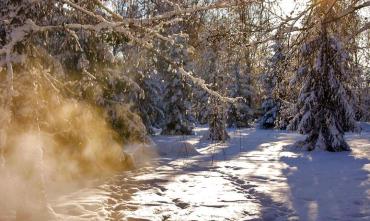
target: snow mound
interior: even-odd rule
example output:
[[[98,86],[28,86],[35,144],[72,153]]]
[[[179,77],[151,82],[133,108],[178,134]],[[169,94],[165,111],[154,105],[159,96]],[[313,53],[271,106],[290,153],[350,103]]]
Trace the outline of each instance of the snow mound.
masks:
[[[153,158],[157,156],[157,154],[155,150],[152,145],[138,144],[133,144],[125,146],[124,152],[126,156],[126,159],[125,159],[128,163],[129,168],[136,168],[144,166],[149,164]]]
[[[158,151],[161,156],[174,156],[178,157],[189,156],[193,156],[198,155],[200,154],[196,148],[193,144],[187,141],[179,141],[175,143],[161,143],[161,144],[157,146]]]

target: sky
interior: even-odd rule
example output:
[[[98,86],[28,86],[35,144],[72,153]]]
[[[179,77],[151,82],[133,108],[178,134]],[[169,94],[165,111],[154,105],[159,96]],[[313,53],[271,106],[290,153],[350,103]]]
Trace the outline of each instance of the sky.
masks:
[[[310,0],[279,0],[281,1],[280,6],[283,10],[284,14],[289,15],[291,12],[296,6],[299,1],[300,6],[301,5],[304,5],[305,3],[309,1]]]
[[[294,8],[297,2],[303,3],[309,1],[307,0],[280,0],[281,2],[280,6],[283,10],[285,14],[289,14]],[[110,3],[108,3],[110,2],[106,3],[108,7],[111,7]]]
[[[282,9],[283,9],[286,14],[290,13],[294,8],[295,4],[293,0],[282,0],[281,4],[280,5]]]

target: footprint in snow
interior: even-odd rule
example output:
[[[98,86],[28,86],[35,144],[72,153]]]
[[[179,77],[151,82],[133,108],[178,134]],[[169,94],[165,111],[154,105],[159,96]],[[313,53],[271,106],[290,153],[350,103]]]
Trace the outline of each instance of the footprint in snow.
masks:
[[[182,201],[178,198],[174,199],[173,201],[177,207],[182,208],[180,209],[185,209],[189,207],[191,205],[188,203],[186,203]]]
[[[143,218],[131,217],[127,217],[126,220],[129,221],[149,221],[151,220]]]

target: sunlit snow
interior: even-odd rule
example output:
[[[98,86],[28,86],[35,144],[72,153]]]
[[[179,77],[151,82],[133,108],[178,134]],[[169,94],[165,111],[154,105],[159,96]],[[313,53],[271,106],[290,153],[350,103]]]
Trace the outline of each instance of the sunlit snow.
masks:
[[[294,133],[270,130],[246,129],[229,131],[232,139],[225,144],[200,141],[207,128],[197,128],[195,136],[155,136],[154,140],[161,155],[151,165],[121,174],[102,184],[92,183],[89,187],[77,189],[72,193],[53,196],[51,204],[62,220],[370,220],[370,131],[365,131],[360,134],[347,134],[347,139],[353,148],[352,152],[331,153],[317,150],[311,153],[287,146],[302,137]]]

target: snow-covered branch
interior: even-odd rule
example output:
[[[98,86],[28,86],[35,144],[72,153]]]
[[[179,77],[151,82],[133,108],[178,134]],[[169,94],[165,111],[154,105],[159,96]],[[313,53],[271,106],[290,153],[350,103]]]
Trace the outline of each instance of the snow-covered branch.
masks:
[[[92,18],[92,24],[84,24],[74,23],[58,25],[51,25],[43,26],[35,24],[32,20],[28,19],[25,24],[14,29],[11,34],[11,41],[4,46],[0,51],[0,54],[6,54],[6,56],[9,74],[12,76],[11,62],[8,55],[12,54],[15,45],[25,40],[30,35],[37,32],[60,31],[66,31],[73,36],[77,38],[73,31],[68,30],[82,30],[91,31],[100,34],[102,33],[113,32],[122,34],[137,45],[155,53],[166,60],[173,67],[179,69],[179,73],[212,95],[218,97],[224,101],[230,102],[234,100],[220,95],[219,93],[208,88],[202,79],[196,77],[168,58],[155,47],[153,38],[149,38],[142,34],[143,32],[151,35],[158,39],[168,42],[175,47],[173,40],[161,34],[155,29],[142,25],[145,24],[151,24],[155,21],[164,20],[177,17],[178,16],[207,10],[233,7],[237,6],[237,2],[233,1],[220,1],[208,5],[182,9],[175,6],[175,10],[147,19],[126,19],[110,10],[97,1],[95,2],[110,14],[116,21],[110,21],[106,18],[75,3],[68,0],[60,0],[60,2],[68,5],[72,8]]]

